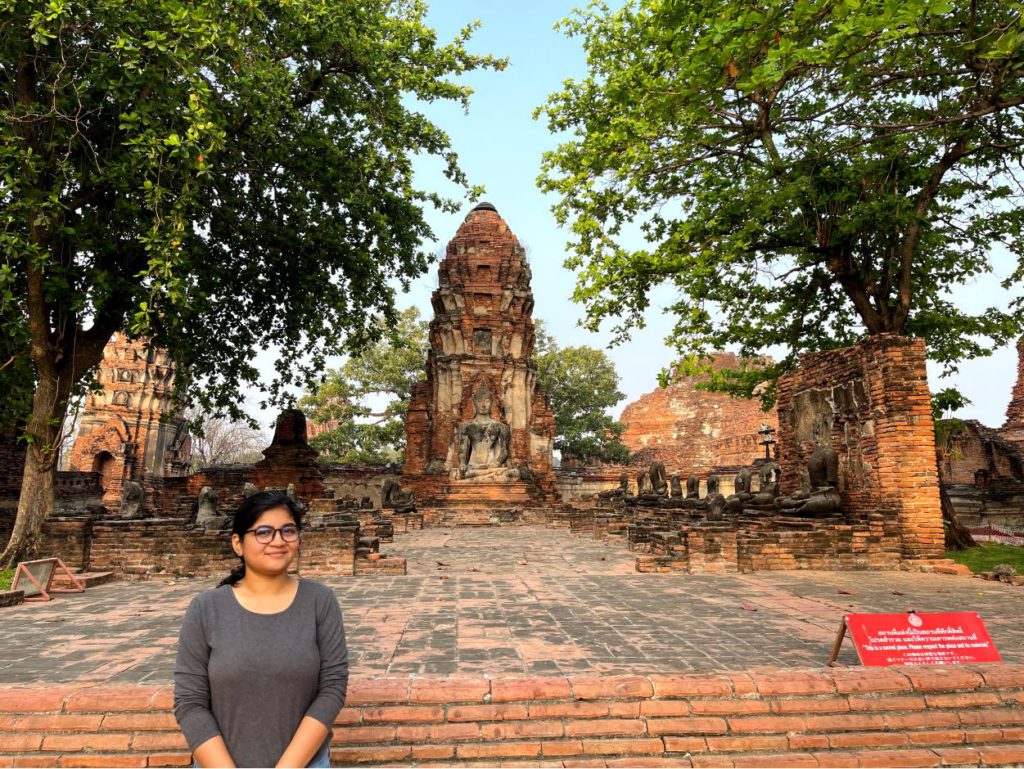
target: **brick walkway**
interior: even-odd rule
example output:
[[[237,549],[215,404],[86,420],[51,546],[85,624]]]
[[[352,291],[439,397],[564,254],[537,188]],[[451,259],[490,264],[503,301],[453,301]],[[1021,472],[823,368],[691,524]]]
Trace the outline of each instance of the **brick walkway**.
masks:
[[[820,667],[826,661],[843,612],[979,611],[1006,662],[1024,662],[1024,589],[969,578],[915,573],[783,572],[736,575],[637,574],[632,570],[633,556],[618,543],[579,538],[559,529],[527,528],[432,530],[401,535],[383,550],[408,558],[409,576],[329,579],[337,590],[345,615],[354,675],[449,674],[525,675],[659,673],[789,667]],[[192,595],[214,584],[208,579],[175,582],[115,583],[90,589],[87,593],[0,611],[0,684],[57,683],[162,683],[170,681],[179,620]],[[848,641],[840,660],[853,665],[857,660]]]

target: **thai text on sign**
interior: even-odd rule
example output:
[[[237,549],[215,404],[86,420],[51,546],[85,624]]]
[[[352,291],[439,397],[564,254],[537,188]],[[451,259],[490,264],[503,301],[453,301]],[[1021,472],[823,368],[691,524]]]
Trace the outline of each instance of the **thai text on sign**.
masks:
[[[862,664],[868,666],[911,665],[948,665],[1002,661],[978,613],[974,612],[944,613],[922,613],[910,612],[902,614],[849,614],[844,616],[844,625],[837,643],[837,651],[844,630],[848,629]]]

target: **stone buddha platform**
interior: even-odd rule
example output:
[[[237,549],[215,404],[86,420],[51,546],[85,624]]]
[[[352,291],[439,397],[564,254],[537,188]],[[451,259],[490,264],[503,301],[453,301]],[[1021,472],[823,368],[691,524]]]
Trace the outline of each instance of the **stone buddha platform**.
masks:
[[[398,535],[380,551],[407,559],[407,576],[327,577],[343,607],[351,658],[350,700],[335,727],[334,758],[340,764],[515,763],[532,766],[870,766],[990,765],[1024,761],[1024,624],[1020,623],[1021,588],[964,577],[914,572],[784,572],[708,575],[636,573],[633,554],[619,541],[575,536],[565,530],[525,527],[429,529]],[[47,603],[0,609],[0,766],[17,756],[52,766],[183,766],[189,759],[168,708],[176,638],[182,615],[193,595],[215,584],[215,579],[109,583]],[[824,669],[842,614],[848,612],[979,611],[1007,664],[953,669],[919,668],[861,669],[849,641],[838,658],[843,668]]]
[[[549,519],[549,508],[538,499],[536,485],[523,481],[508,481],[498,482],[467,480],[446,481],[439,491],[417,506],[417,511],[423,515],[425,525],[437,527],[488,526],[530,523],[539,524]]]
[[[531,503],[535,493],[532,485],[522,481],[505,481],[501,482],[463,480],[459,481],[449,481],[443,493],[446,504],[456,506],[476,506],[488,504],[511,505]]]

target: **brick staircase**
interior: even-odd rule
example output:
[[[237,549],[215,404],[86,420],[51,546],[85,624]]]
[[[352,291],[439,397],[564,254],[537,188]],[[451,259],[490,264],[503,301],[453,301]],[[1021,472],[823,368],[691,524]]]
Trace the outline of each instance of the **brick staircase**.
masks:
[[[800,766],[1004,766],[1024,763],[1024,665],[983,665],[970,667],[844,668],[707,674],[517,678],[396,676],[353,680],[332,739],[332,761],[337,765],[609,767],[630,766],[715,767]],[[172,686],[90,686],[0,687],[0,766],[186,766],[191,758],[171,712]]]
[[[403,576],[407,574],[406,559],[379,553],[380,538],[375,536],[360,536],[357,542],[354,572],[356,576],[382,575]]]

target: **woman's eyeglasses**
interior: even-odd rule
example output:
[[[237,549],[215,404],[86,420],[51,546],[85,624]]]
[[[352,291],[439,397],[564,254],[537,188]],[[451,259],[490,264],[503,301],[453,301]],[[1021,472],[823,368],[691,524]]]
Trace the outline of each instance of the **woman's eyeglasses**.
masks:
[[[299,537],[299,528],[294,524],[287,524],[279,528],[266,525],[247,530],[245,533],[253,533],[256,541],[261,544],[269,544],[274,540],[275,534],[279,532],[283,541],[289,543],[297,541]]]

